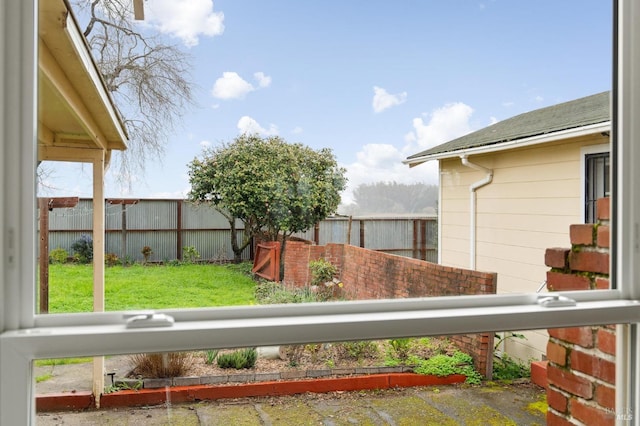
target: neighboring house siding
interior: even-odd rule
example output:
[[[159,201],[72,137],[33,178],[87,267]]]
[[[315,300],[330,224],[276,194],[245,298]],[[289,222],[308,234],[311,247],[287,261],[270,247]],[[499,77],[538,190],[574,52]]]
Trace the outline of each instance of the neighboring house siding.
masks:
[[[568,231],[570,224],[582,222],[584,208],[582,193],[584,186],[581,169],[581,147],[607,142],[605,136],[595,135],[559,142],[469,157],[471,162],[494,170],[493,182],[477,191],[476,270],[498,273],[498,293],[535,292],[545,280],[547,268],[544,263],[545,248],[568,245],[569,240]],[[470,264],[470,185],[484,177],[483,173],[463,166],[459,158],[440,161],[441,179],[441,261],[443,265],[468,268]],[[547,339],[546,331],[526,332],[527,340],[509,340],[505,348],[509,354],[523,360],[540,359],[545,352]]]

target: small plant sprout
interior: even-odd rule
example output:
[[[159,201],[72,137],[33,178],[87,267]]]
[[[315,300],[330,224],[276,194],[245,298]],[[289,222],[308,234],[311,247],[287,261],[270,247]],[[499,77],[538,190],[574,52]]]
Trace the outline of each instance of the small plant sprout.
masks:
[[[213,364],[217,356],[218,356],[219,350],[210,349],[205,351],[205,364],[209,365]]]

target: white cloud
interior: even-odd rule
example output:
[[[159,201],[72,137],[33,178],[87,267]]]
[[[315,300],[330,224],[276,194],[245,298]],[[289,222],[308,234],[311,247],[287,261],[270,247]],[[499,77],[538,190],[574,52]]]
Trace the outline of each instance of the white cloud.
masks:
[[[201,148],[205,149],[211,147],[211,142],[207,140],[204,140],[199,143],[199,144]]]
[[[429,121],[426,125],[422,117],[413,118],[413,130],[405,136],[405,140],[408,144],[403,151],[408,155],[415,154],[411,151],[420,151],[448,141],[465,134],[471,131],[469,120],[473,112],[472,108],[461,102],[448,104],[433,111],[430,115]]]
[[[153,0],[145,3],[145,23],[166,34],[181,39],[186,46],[191,47],[198,44],[200,36],[214,36],[221,35],[224,31],[224,14],[220,12],[213,12],[213,0]]]
[[[407,92],[403,92],[398,94],[393,95],[388,93],[385,89],[375,86],[373,87],[374,95],[372,103],[372,106],[375,113],[381,112],[391,107],[399,105],[405,102],[407,98]]]
[[[258,72],[254,73],[254,78],[258,81],[259,87],[264,88],[271,86],[270,85],[272,80],[270,76],[266,76],[263,72]]]
[[[507,108],[509,108],[513,106],[514,106],[515,103],[512,101],[506,101],[502,103],[503,106]]]
[[[293,134],[299,134],[303,133],[303,128],[299,126],[297,126],[290,132]]]
[[[495,117],[491,116],[490,118],[490,122],[489,125],[492,125],[500,121],[501,120],[499,120]]]
[[[357,155],[357,162],[343,166],[347,169],[348,188],[342,193],[342,204],[347,205],[353,203],[353,190],[362,184],[369,184],[379,182],[394,182],[408,184],[418,182],[425,182],[431,184],[437,184],[437,165],[427,164],[418,168],[411,168],[401,163],[406,157],[400,149],[388,144],[366,144]]]
[[[235,72],[223,72],[223,76],[217,79],[211,92],[213,97],[220,99],[241,99],[249,93],[257,90],[252,84],[243,79],[240,75]],[[262,72],[254,72],[254,77],[258,82],[259,88],[267,88],[271,83],[271,77],[266,75]]]
[[[537,102],[541,102],[545,99],[542,96],[538,95],[536,96],[535,96],[534,100]]]
[[[240,134],[258,134],[264,136],[272,136],[278,134],[278,129],[276,125],[270,123],[269,129],[263,128],[257,121],[252,118],[248,116],[244,116],[240,118],[237,124],[238,129]]]
[[[212,94],[215,98],[222,99],[241,99],[248,93],[255,90],[253,86],[242,78],[235,72],[224,72],[222,77],[217,79],[212,90]]]
[[[405,145],[400,148],[389,144],[367,144],[358,152],[355,163],[341,165],[347,169],[348,187],[342,195],[342,204],[349,204],[353,202],[353,190],[361,184],[380,182],[395,182],[408,184],[419,182],[438,184],[438,165],[436,161],[425,163],[417,167],[411,168],[401,162],[408,156],[432,146],[446,142],[471,131],[469,121],[474,109],[461,102],[446,105],[433,111],[426,124],[423,117],[414,118],[412,131],[408,133],[405,139]]]

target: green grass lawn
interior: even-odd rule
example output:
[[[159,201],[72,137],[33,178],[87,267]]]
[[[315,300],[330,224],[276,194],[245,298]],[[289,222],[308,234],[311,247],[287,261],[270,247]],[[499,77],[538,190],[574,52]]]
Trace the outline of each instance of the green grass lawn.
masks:
[[[128,267],[116,266],[105,268],[105,307],[106,311],[140,309],[183,308],[247,305],[255,303],[254,291],[255,283],[249,276],[230,266],[197,264],[172,266],[145,266],[136,264]],[[93,269],[91,265],[66,264],[51,264],[49,271],[49,313],[91,312],[93,308]]]

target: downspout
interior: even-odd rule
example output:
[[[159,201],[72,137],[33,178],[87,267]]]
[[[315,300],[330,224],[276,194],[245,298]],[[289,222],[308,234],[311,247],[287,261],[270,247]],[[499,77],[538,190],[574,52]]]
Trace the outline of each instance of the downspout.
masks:
[[[485,173],[487,175],[482,179],[471,184],[469,188],[470,192],[470,269],[475,271],[476,267],[476,224],[477,220],[476,215],[476,198],[477,200],[476,192],[478,189],[491,183],[493,178],[493,170],[484,167],[470,162],[468,159],[467,155],[461,155],[460,157],[462,165]]]

